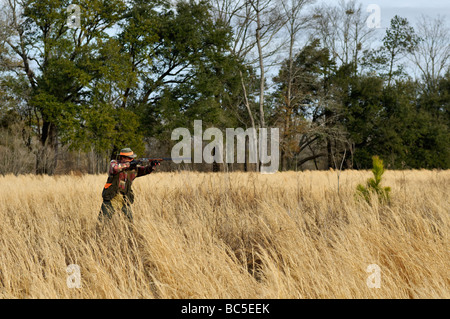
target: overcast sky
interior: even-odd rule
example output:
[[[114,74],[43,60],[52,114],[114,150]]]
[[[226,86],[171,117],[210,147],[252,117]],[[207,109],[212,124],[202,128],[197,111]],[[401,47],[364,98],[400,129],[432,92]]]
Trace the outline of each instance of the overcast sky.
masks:
[[[373,42],[371,44],[371,48],[376,48],[381,44],[381,40],[384,36],[392,18],[396,15],[405,18],[407,18],[411,25],[416,28],[417,20],[423,15],[427,16],[433,19],[437,18],[439,15],[445,19],[447,27],[450,28],[450,0],[365,0],[356,0],[356,2],[361,4],[364,12],[371,13],[371,11],[367,11],[368,6],[371,4],[375,4],[380,7],[381,27],[375,30]],[[312,6],[313,7],[323,4],[327,4],[331,6],[338,5],[341,0],[315,0]],[[305,39],[309,36],[305,33],[299,40],[296,46],[296,50],[300,48],[305,44]],[[268,75],[274,75],[278,73],[279,64],[277,64],[267,70]],[[280,52],[276,57],[276,61],[283,61],[285,58],[285,52]],[[413,72],[413,70],[408,71]]]
[[[447,17],[447,24],[450,25],[450,0],[358,0],[358,2],[362,4],[363,9],[367,8],[369,4],[375,4],[379,6],[381,10],[381,28],[384,29],[389,26],[391,18],[397,15],[408,19],[412,25],[415,25],[418,17],[423,14],[432,17],[436,17],[439,15]],[[335,4],[339,3],[339,0],[317,0],[316,3],[322,3]]]

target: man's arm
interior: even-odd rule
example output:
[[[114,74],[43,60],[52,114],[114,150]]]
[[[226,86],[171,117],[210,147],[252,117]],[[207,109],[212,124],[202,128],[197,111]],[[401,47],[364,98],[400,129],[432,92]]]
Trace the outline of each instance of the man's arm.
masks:
[[[145,166],[138,166],[137,169],[137,173],[136,177],[139,177],[144,176],[150,174],[153,170],[151,166],[149,165]]]
[[[144,176],[149,174],[155,170],[157,165],[158,167],[160,164],[160,162],[155,160],[153,161],[151,161],[148,165],[144,166],[137,166],[137,175],[136,177]]]
[[[120,163],[115,160],[112,160],[110,163],[110,167],[109,172],[111,175],[115,175],[129,168],[130,167],[130,163]]]

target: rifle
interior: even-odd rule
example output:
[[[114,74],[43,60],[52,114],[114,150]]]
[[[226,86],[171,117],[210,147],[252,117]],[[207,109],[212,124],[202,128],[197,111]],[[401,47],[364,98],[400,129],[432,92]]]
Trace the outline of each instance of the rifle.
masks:
[[[136,163],[136,165],[143,165],[148,166],[146,165],[150,164],[153,166],[158,165],[163,161],[176,161],[174,160],[180,161],[187,160],[191,160],[191,158],[189,157],[181,157],[177,158],[167,157],[162,157],[160,158],[144,158],[134,159],[132,162]]]

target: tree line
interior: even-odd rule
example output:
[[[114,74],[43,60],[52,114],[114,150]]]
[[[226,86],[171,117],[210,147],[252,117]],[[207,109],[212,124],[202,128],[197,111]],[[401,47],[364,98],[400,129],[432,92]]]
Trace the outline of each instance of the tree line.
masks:
[[[194,120],[201,119],[204,125],[222,128],[255,128],[276,127],[280,129],[280,170],[344,168],[366,169],[372,166],[372,156],[378,155],[389,169],[418,168],[450,168],[449,114],[450,64],[450,33],[444,17],[423,17],[414,24],[401,16],[394,16],[384,33],[367,25],[368,12],[356,1],[341,1],[333,6],[310,0],[204,0],[200,1],[88,0],[81,1],[55,0],[1,0],[0,29],[0,168],[0,172],[54,174],[70,152],[75,162],[89,158],[89,172],[100,172],[122,147],[130,147],[141,155],[169,150],[176,141],[170,141],[171,132],[178,127],[192,128]],[[78,5],[79,13],[67,9],[72,4]]]

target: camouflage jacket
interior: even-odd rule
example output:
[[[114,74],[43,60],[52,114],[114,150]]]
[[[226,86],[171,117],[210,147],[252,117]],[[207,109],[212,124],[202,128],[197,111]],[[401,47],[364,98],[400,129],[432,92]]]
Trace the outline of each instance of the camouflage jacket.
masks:
[[[136,177],[144,176],[151,173],[154,170],[149,166],[138,166],[134,169],[130,169],[130,162],[120,163],[113,159],[110,163],[108,174],[108,178],[103,190],[102,194],[103,200],[110,200],[119,192],[127,197],[130,202],[134,202],[134,195],[131,188],[131,184]]]

